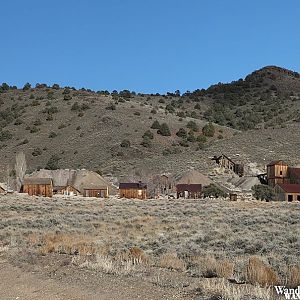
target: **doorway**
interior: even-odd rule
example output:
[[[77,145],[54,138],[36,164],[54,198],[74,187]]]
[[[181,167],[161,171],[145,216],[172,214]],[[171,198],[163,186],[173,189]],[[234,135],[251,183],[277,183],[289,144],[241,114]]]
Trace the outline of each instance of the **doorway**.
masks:
[[[288,195],[288,202],[292,202],[293,200],[293,195]]]

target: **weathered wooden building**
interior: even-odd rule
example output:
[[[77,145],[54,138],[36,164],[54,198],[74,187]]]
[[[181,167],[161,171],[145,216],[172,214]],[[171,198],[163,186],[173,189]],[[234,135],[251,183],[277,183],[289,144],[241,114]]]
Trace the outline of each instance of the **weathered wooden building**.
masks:
[[[35,179],[44,178],[51,179],[53,183],[54,187],[54,193],[59,194],[70,196],[75,196],[80,195],[88,197],[108,197],[112,186],[102,176],[95,172],[83,169],[79,170],[64,169],[54,170],[46,170],[42,169],[35,172],[30,175],[30,178]]]
[[[76,188],[71,185],[66,185],[68,186],[54,186],[53,190],[54,194],[59,194],[67,196],[76,196],[81,195],[80,191],[76,189]]]
[[[287,164],[281,160],[277,160],[279,161],[274,161],[268,164],[267,167],[267,173],[268,185],[271,187],[275,187],[276,184],[280,184],[287,183],[289,182],[288,171],[288,164]]]
[[[161,175],[155,175],[151,180],[153,187],[153,192],[148,190],[148,193],[155,198],[158,198],[162,196],[166,196],[171,194],[175,192],[176,188],[176,186],[174,178],[169,174],[163,174]]]
[[[134,183],[120,183],[119,186],[119,196],[122,198],[129,198],[143,199],[147,199],[147,184],[141,182],[138,182]]]
[[[86,197],[92,197],[103,198],[107,198],[109,195],[108,186],[85,186],[83,192],[83,196]]]
[[[234,162],[234,161],[225,155],[223,154],[219,155],[221,156],[214,156],[212,159],[213,161],[214,159],[219,166],[231,171],[241,177],[244,175],[244,166],[243,164]]]
[[[36,178],[26,177],[28,178],[24,178],[23,185],[21,190],[23,193],[27,193],[32,196],[33,195],[39,196],[52,197],[53,195],[53,182],[51,178]]]
[[[300,184],[281,183],[277,183],[274,188],[275,193],[277,197],[277,200],[281,201],[296,202],[300,202]]]
[[[177,200],[178,198],[193,199],[199,198],[201,197],[202,189],[202,185],[200,184],[177,184],[176,186]]]

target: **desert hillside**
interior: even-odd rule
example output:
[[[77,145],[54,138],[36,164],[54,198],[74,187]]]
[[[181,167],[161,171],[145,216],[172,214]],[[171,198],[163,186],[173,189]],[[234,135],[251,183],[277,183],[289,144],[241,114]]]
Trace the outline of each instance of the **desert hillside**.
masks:
[[[29,171],[46,166],[66,168],[87,168],[106,174],[130,176],[160,171],[171,172],[179,172],[189,167],[209,171],[212,166],[211,157],[222,152],[246,163],[255,161],[262,166],[271,159],[282,158],[293,164],[299,164],[298,155],[300,130],[299,123],[300,93],[300,79],[298,73],[275,67],[266,67],[238,80],[227,84],[220,83],[205,89],[182,93],[177,91],[163,95],[157,94],[138,94],[126,90],[118,92],[99,91],[97,92],[85,89],[77,90],[71,87],[48,86],[44,84],[38,84],[34,87],[26,83],[22,89],[3,83],[0,87],[0,137],[1,173],[3,178],[13,169],[14,159],[17,152],[23,150],[26,155]],[[213,135],[201,129],[211,121],[215,129]]]

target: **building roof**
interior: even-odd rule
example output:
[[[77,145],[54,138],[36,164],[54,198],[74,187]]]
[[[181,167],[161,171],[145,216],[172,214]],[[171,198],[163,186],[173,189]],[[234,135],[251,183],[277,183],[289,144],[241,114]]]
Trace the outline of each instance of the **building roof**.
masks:
[[[202,185],[200,184],[177,184],[176,187],[177,192],[182,192],[186,191],[191,192],[201,192],[202,188]]]
[[[295,176],[299,178],[300,178],[300,168],[296,168],[292,167],[294,168],[289,168],[290,173],[291,173]]]
[[[110,188],[111,186],[102,176],[95,172],[83,169],[79,170],[64,169],[52,170],[48,170],[42,169],[31,174],[29,178],[45,178],[52,179],[55,187],[68,186],[72,186],[81,193],[83,193],[84,189],[96,189],[100,187],[103,189]]]
[[[267,166],[282,165],[288,166],[284,161],[280,160],[278,160],[270,162]]]
[[[195,170],[189,170],[178,178],[177,180],[177,184],[200,184],[203,186],[207,186],[213,183],[211,179],[199,172]]]
[[[119,189],[147,189],[147,184],[140,182],[136,182],[138,183],[120,183],[119,185]]]
[[[300,195],[300,184],[294,184],[284,183],[282,184],[278,184],[278,186],[279,186],[287,193],[299,193]]]
[[[25,177],[23,183],[24,184],[40,184],[47,185],[52,184],[52,179],[50,178],[39,178]]]

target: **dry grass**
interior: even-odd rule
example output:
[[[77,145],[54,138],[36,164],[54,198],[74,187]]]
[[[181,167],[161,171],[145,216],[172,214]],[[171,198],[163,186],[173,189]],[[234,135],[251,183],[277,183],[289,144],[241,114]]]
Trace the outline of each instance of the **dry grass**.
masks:
[[[252,286],[246,285],[238,286],[229,284],[225,279],[217,280],[209,280],[207,279],[202,281],[200,285],[200,289],[207,293],[211,295],[211,299],[233,300],[254,299],[252,298],[247,298],[255,295],[255,299],[266,300],[274,300],[271,288],[265,289],[267,288],[261,288],[257,286]]]
[[[160,258],[159,266],[163,268],[173,269],[174,270],[181,271],[185,271],[186,269],[186,265],[184,261],[178,257],[176,253],[164,253]]]
[[[246,277],[248,282],[252,284],[258,284],[262,286],[270,286],[275,285],[279,283],[279,277],[277,273],[270,267],[268,266],[264,263],[257,257],[250,257],[248,265],[246,271]]]
[[[300,205],[289,205],[289,203],[275,203],[249,202],[237,203],[214,199],[204,200],[157,200],[141,201],[110,199],[105,200],[105,206],[101,208],[99,204],[104,201],[97,199],[52,197],[52,199],[25,196],[7,195],[0,198],[0,245],[4,245],[9,253],[17,253],[16,250],[28,249],[47,256],[48,253],[61,253],[71,255],[73,264],[115,274],[133,274],[141,269],[148,270],[158,267],[162,267],[161,271],[166,272],[170,269],[182,272],[195,278],[218,277],[267,286],[276,282],[286,282],[291,286],[296,286],[299,281],[299,270],[300,242]],[[262,259],[253,259],[255,255]]]
[[[286,283],[288,287],[292,288],[296,288],[296,287],[300,286],[300,266],[293,266],[288,268],[287,273]]]

